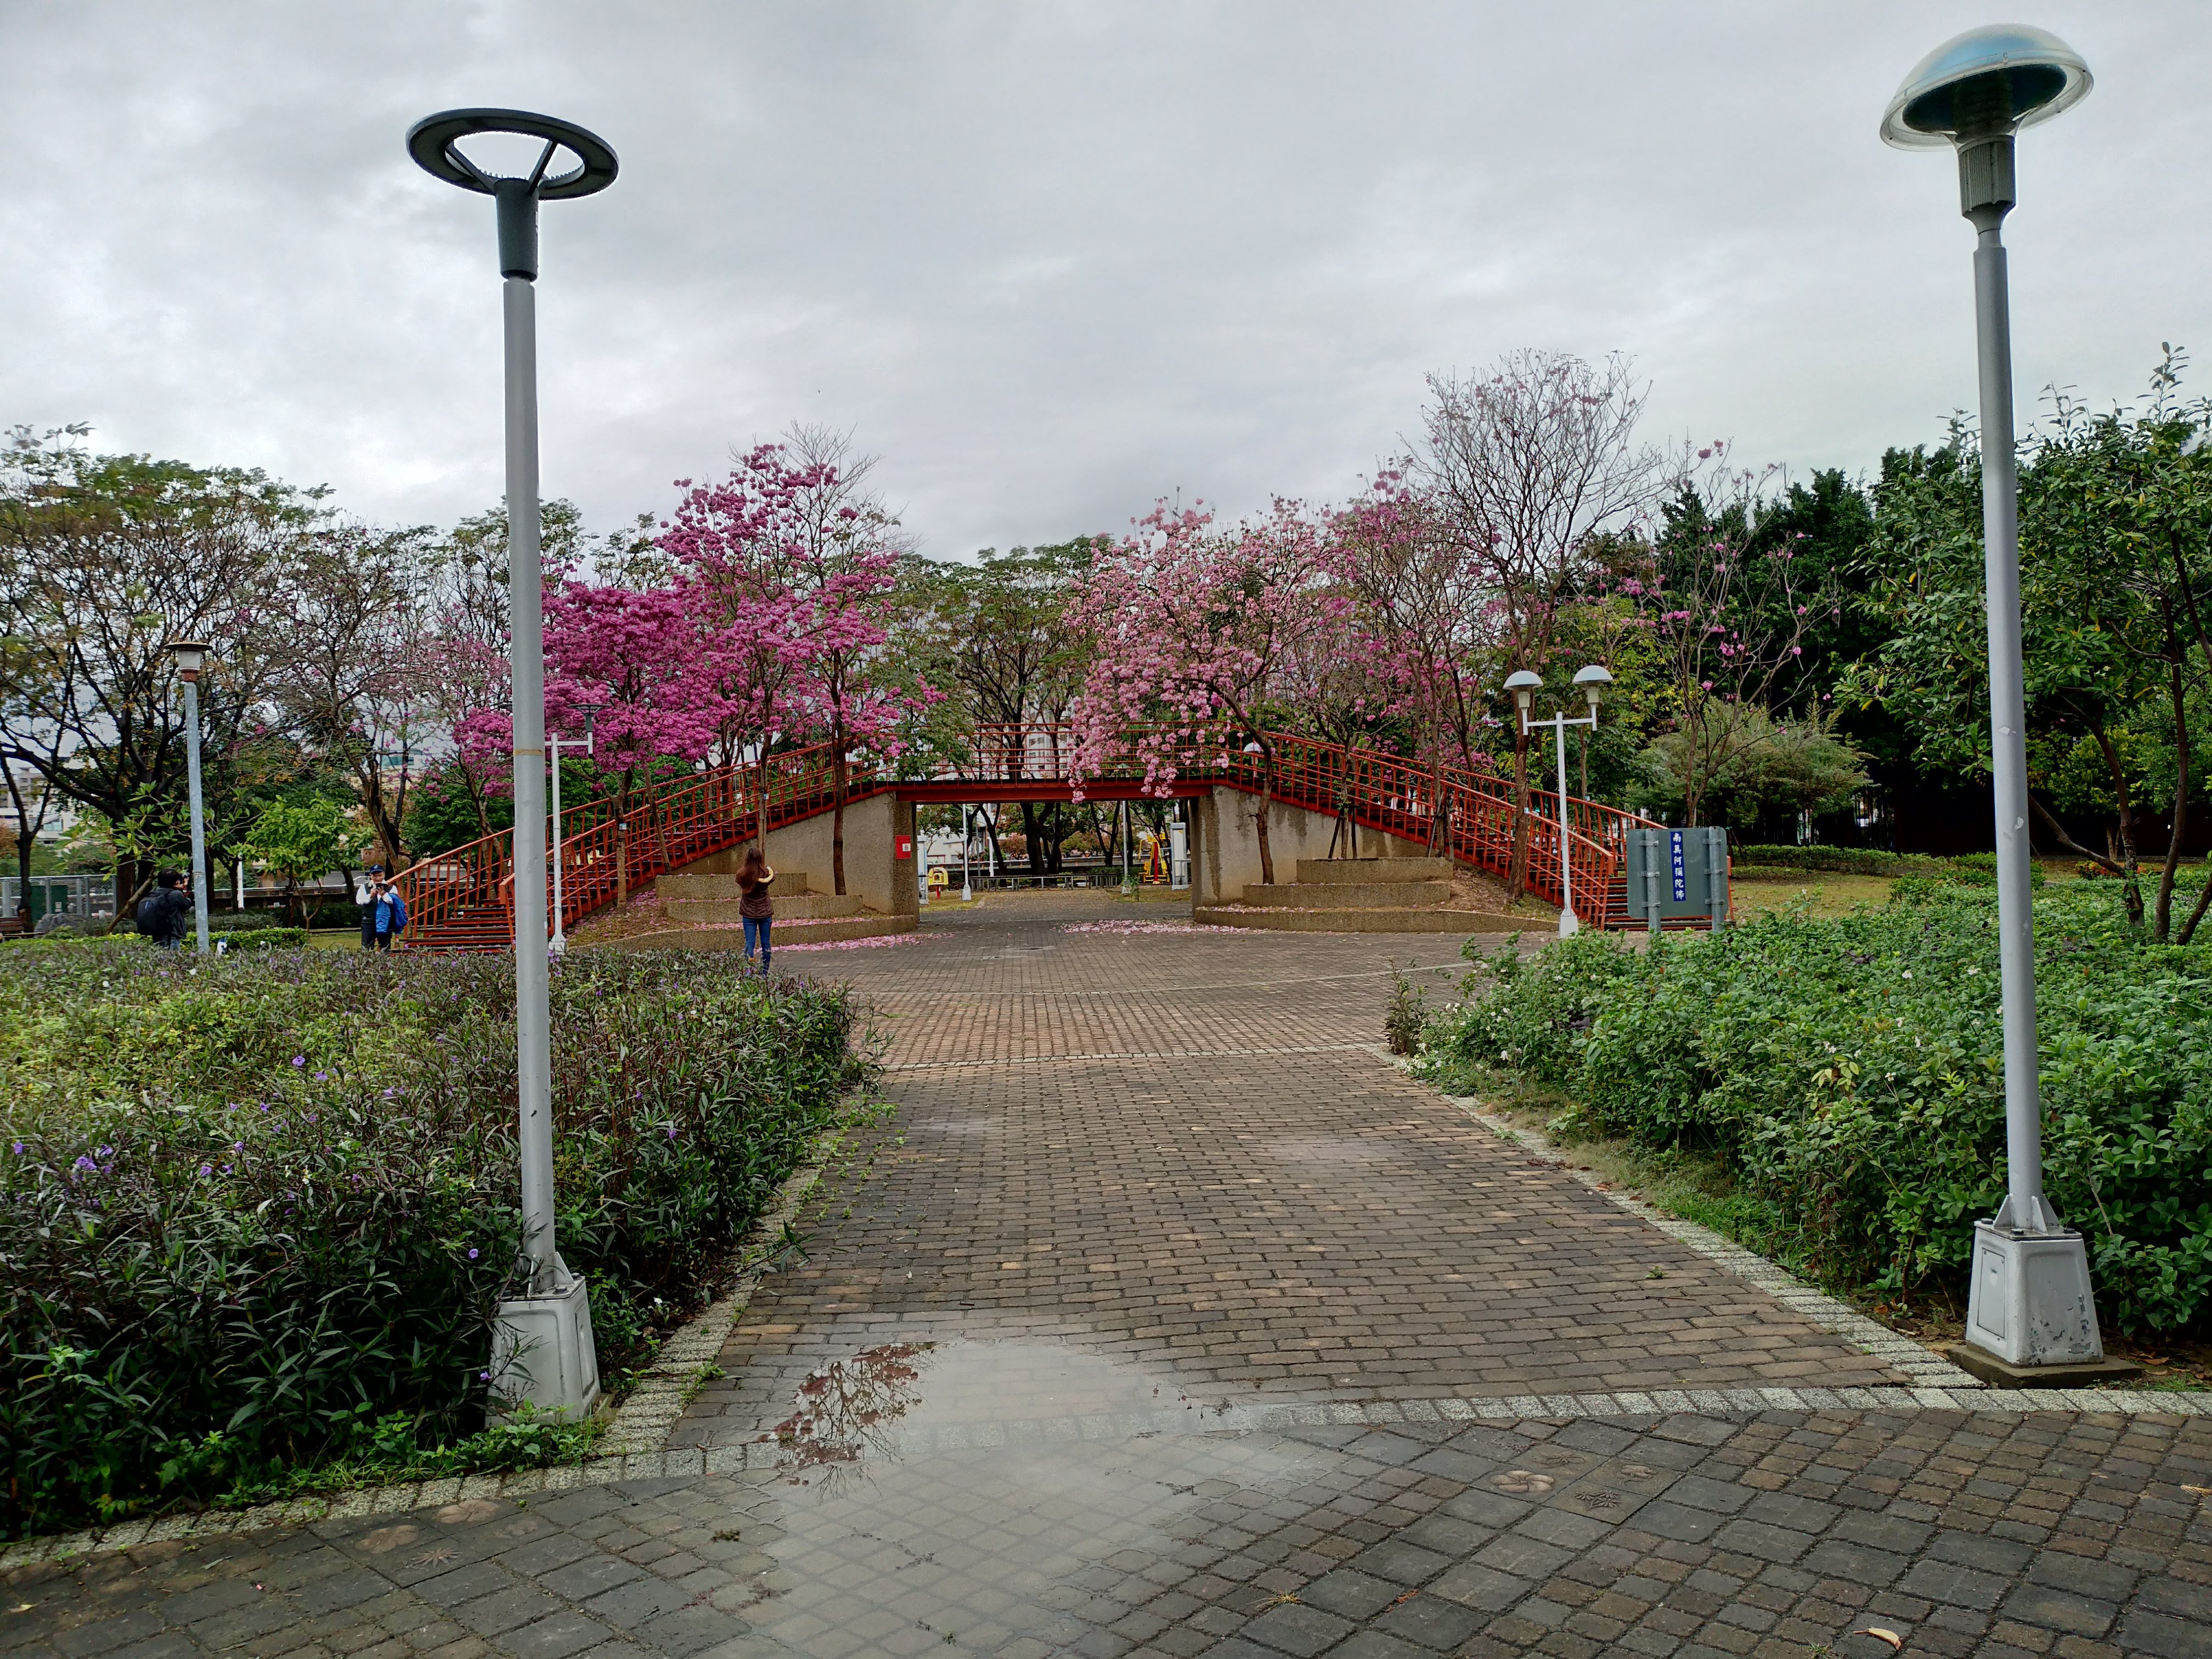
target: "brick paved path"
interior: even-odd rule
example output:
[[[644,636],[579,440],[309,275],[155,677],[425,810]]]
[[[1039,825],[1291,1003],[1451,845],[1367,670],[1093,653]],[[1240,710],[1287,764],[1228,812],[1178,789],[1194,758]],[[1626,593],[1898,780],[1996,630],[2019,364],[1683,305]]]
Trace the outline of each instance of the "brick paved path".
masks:
[[[1242,933],[1073,933],[1065,918],[1098,916],[1097,902],[1042,901],[976,914],[919,945],[852,954],[848,972],[889,1029],[887,1092],[902,1108],[866,1182],[828,1196],[809,1261],[769,1281],[721,1362],[732,1380],[702,1396],[683,1437],[694,1444],[757,1428],[816,1364],[887,1340],[1048,1339],[1156,1368],[1190,1390],[1386,1398],[1906,1380],[1590,1193],[1565,1173],[1516,1153],[1374,1053],[1393,964],[1458,963],[1455,941]]]
[[[1869,1363],[1546,1168],[1488,1139],[1359,1047],[1375,1036],[1391,960],[1448,961],[1434,941],[1071,934],[1038,902],[930,923],[920,944],[787,961],[849,975],[888,1016],[890,1092],[902,1104],[867,1178],[830,1183],[803,1222],[811,1255],[763,1287],[680,1433],[714,1445],[783,1425],[772,1466],[690,1479],[586,1485],[552,1495],[141,1548],[9,1574],[0,1610],[6,1659],[191,1659],[199,1655],[537,1659],[964,1653],[1405,1658],[1431,1654],[1887,1656],[1889,1630],[1909,1654],[2212,1656],[2212,1418],[1968,1411],[1665,1413],[1568,1421],[1483,1417],[1496,1395],[1781,1378],[1884,1382]]]

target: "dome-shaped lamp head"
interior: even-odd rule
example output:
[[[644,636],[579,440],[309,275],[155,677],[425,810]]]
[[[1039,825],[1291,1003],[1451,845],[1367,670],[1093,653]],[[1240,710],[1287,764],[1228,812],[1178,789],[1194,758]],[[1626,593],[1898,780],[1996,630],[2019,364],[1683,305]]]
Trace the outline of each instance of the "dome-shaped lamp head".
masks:
[[[1534,690],[1541,687],[1542,682],[1540,676],[1528,669],[1521,669],[1508,676],[1504,687],[1513,693],[1519,708],[1524,719],[1529,711]]]
[[[444,111],[417,122],[407,134],[408,153],[426,172],[445,181],[495,198],[501,276],[534,280],[538,271],[537,204],[542,200],[568,199],[595,193],[612,184],[618,172],[617,157],[605,141],[576,124],[528,112],[490,107]],[[462,140],[486,134],[511,135],[539,141],[543,146],[532,171],[524,177],[495,176],[478,166],[461,149]]]
[[[1580,669],[1574,677],[1574,683],[1583,688],[1593,721],[1603,688],[1613,683],[1613,678],[1608,670],[1601,665],[1589,665]]]
[[[2020,128],[2048,119],[2080,101],[2090,91],[2094,80],[2081,56],[2049,31],[2022,25],[1991,25],[1964,33],[1936,49],[1914,67],[1889,101],[1880,129],[1884,141],[1899,148],[1938,148],[1948,143],[1957,146],[1960,163],[1963,214],[1981,224],[1978,213],[1989,210],[1991,227],[2014,202],[2012,137]]]

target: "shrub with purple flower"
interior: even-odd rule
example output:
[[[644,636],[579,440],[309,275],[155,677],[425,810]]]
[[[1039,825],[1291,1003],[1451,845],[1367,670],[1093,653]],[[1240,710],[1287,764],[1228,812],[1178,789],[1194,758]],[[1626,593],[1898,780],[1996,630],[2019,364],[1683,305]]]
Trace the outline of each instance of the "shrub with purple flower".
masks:
[[[404,1413],[428,1445],[458,1439],[481,1424],[489,1320],[518,1247],[511,964],[501,958],[398,958],[295,951],[230,956],[206,964],[170,952],[22,945],[0,953],[0,1132],[15,1152],[0,1170],[0,1538],[251,1485],[278,1470],[345,1455],[366,1425]],[[648,1326],[698,1303],[715,1264],[830,1118],[860,1070],[850,1050],[851,1011],[841,992],[748,979],[720,955],[576,954],[554,975],[559,1248],[591,1280],[604,1370],[614,1371]]]

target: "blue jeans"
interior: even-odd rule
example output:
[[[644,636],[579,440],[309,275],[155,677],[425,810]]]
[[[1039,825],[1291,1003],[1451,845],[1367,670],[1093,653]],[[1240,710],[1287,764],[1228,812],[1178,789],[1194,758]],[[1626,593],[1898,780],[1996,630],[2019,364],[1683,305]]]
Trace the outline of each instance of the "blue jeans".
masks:
[[[753,957],[757,943],[759,950],[761,969],[765,974],[769,969],[770,950],[770,933],[773,918],[760,918],[743,917],[743,926],[745,957],[749,963]]]

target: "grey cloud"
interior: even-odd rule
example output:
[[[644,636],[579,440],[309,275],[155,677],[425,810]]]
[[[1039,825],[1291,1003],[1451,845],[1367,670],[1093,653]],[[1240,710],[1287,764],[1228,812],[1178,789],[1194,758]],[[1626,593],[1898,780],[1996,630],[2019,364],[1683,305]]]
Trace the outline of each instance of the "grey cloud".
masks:
[[[0,112],[9,155],[0,411],[39,424],[89,418],[103,444],[264,465],[385,520],[447,520],[498,493],[497,301],[489,204],[433,184],[404,160],[400,135],[419,114],[459,103],[540,106],[592,125],[622,151],[624,177],[607,196],[546,210],[541,305],[546,482],[603,526],[670,502],[670,483],[796,417],[853,427],[927,549],[943,556],[1121,525],[1170,489],[1245,511],[1274,494],[1340,496],[1417,426],[1425,370],[1477,366],[1515,344],[1635,354],[1656,384],[1651,419],[1667,432],[1733,436],[1746,459],[1868,467],[1887,443],[1931,438],[1972,392],[1969,245],[1947,158],[1885,150],[1874,127],[1895,79],[1936,40],[1988,15],[1961,4],[1395,5],[32,5],[0,8],[11,94]],[[2022,140],[2023,204],[2010,227],[2022,396],[2054,380],[2101,399],[2138,389],[2161,339],[2190,340],[2204,307],[2208,45],[2200,6],[2047,5],[2034,16],[2086,52],[2100,85],[2081,109]]]

